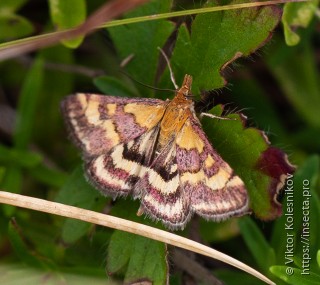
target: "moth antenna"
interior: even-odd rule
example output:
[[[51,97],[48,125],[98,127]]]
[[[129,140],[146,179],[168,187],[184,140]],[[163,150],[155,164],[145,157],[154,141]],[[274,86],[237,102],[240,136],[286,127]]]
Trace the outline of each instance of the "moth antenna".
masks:
[[[176,90],[180,88],[179,87],[176,82],[174,76],[171,66],[170,62],[167,56],[163,50],[159,47],[158,48],[158,49],[161,53],[165,59],[167,63],[169,69],[170,75],[171,80],[173,84],[176,89]]]
[[[159,88],[143,83],[140,81],[132,77],[132,76],[125,72],[121,70],[118,71],[120,72],[132,80],[148,88],[160,91],[165,91],[176,92],[176,90],[168,89]]]

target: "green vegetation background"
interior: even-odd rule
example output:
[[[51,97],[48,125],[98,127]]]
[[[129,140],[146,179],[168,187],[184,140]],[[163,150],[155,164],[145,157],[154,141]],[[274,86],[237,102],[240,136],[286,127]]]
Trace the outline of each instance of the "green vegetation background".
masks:
[[[205,129],[214,146],[242,177],[250,189],[255,215],[231,220],[217,224],[195,218],[182,235],[200,240],[254,267],[279,284],[318,284],[320,280],[320,232],[317,226],[320,212],[319,195],[320,106],[320,53],[319,20],[313,18],[319,1],[287,5],[282,16],[281,10],[275,7],[257,8],[212,13],[199,16],[126,25],[99,31],[84,39],[80,38],[43,50],[0,63],[0,185],[3,190],[100,211],[159,227],[162,225],[134,216],[138,208],[138,201],[119,199],[115,202],[102,196],[85,181],[79,152],[69,140],[59,109],[60,102],[68,93],[89,92],[121,96],[172,98],[173,94],[151,90],[133,81],[119,71],[121,60],[132,54],[133,58],[123,70],[135,79],[146,84],[163,88],[173,88],[157,47],[165,47],[172,50],[171,61],[178,85],[186,72],[194,76],[193,92],[197,95],[203,90],[220,89],[214,96],[217,101],[229,102],[248,117],[247,125],[265,131],[273,145],[284,150],[298,169],[294,176],[294,245],[294,275],[286,275],[285,256],[286,245],[285,216],[271,222],[261,221],[254,216],[263,216],[270,210],[263,196],[268,178],[255,175],[253,167],[258,157],[267,146],[255,128],[244,130],[239,122],[224,121],[205,123]],[[1,204],[0,229],[0,284],[7,284],[121,284],[123,280],[129,283],[140,278],[147,278],[157,284],[165,284],[170,273],[170,284],[183,284],[187,278],[178,262],[163,244],[125,233]],[[17,0],[0,2],[0,41],[4,42],[52,30],[72,27],[82,22],[86,16],[99,7],[105,1],[38,1]],[[303,253],[300,235],[302,228],[302,182],[306,178],[310,183],[310,275],[300,275]],[[197,256],[196,261],[226,284],[263,284],[247,274]],[[149,4],[129,13],[126,17],[152,14],[203,6],[203,1],[195,1],[191,4],[186,1],[153,0]],[[245,56],[230,64],[221,72],[222,66],[239,56]],[[219,105],[212,112],[221,112]],[[173,34],[177,43],[172,44]],[[104,267],[112,277],[106,275]]]

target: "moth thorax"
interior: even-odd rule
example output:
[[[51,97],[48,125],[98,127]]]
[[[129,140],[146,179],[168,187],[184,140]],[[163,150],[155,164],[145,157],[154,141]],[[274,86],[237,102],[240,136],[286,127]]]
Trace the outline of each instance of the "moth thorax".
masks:
[[[185,122],[188,116],[185,108],[181,108],[181,106],[177,106],[174,104],[170,105],[169,105],[163,118],[160,125],[160,131],[159,142],[161,146],[163,146],[167,144],[172,138],[174,136],[178,133],[182,126]]]

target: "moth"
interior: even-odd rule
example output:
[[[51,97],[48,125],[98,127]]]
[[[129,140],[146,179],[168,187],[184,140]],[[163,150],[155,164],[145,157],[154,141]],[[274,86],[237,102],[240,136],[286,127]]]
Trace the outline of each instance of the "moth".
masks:
[[[82,148],[86,175],[89,181],[105,195],[115,197],[132,195],[134,199],[140,199],[141,203],[139,213],[143,212],[155,220],[159,220],[167,227],[174,230],[183,229],[194,213],[198,214],[208,220],[219,221],[248,212],[248,195],[243,181],[236,175],[231,167],[221,157],[212,146],[204,132],[194,109],[194,101],[190,99],[192,79],[191,75],[185,75],[182,87],[176,90],[175,98],[164,101],[159,99],[143,98],[126,98],[92,94],[80,93],[66,97],[62,103],[62,111],[72,137],[76,145]]]

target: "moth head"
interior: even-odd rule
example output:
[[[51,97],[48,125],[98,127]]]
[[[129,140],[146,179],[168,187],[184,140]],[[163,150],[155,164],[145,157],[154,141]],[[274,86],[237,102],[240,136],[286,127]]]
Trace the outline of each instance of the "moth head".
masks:
[[[185,97],[187,98],[191,96],[192,97],[193,95],[191,93],[192,80],[192,76],[187,74],[186,74],[183,81],[182,86],[178,91],[180,93]]]

